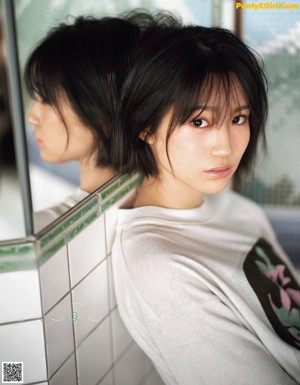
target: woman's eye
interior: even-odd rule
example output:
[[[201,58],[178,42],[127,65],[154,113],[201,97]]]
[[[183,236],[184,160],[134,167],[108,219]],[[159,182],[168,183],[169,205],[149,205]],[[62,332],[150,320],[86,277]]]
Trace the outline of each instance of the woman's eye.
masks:
[[[245,116],[236,116],[232,121],[232,123],[237,125],[241,125],[246,122],[247,117]]]
[[[200,119],[194,119],[192,122],[192,124],[196,127],[203,128],[208,126],[208,122],[206,120],[202,119],[198,118]]]

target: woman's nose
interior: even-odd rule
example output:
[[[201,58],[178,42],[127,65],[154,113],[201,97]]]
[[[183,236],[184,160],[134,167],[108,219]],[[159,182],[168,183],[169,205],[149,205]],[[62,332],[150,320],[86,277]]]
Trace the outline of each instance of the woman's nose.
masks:
[[[221,126],[214,129],[214,135],[212,149],[212,155],[218,157],[222,157],[224,158],[230,156],[230,155],[232,151],[230,134],[230,130],[224,125]]]

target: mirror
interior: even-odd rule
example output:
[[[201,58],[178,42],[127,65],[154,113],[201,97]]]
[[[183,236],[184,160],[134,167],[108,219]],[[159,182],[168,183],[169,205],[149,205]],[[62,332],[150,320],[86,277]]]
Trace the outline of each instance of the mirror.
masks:
[[[42,121],[45,116],[40,117],[40,111],[34,102],[30,98],[23,83],[23,96],[26,125],[26,133],[27,149],[29,156],[29,164],[31,188],[33,207],[34,232],[38,232],[87,196],[91,192],[100,187],[102,183],[114,176],[112,172],[104,176],[105,170],[100,174],[99,169],[90,171],[90,180],[96,180],[88,189],[83,189],[80,177],[80,169],[79,164],[66,156],[49,157],[49,136],[43,137],[43,130],[48,129],[48,134],[54,126]],[[72,23],[74,17],[80,15],[92,15],[96,17],[102,17],[106,9],[103,5],[90,1],[83,2],[70,0],[58,1],[30,1],[14,0],[16,20],[17,38],[20,62],[20,71],[23,76],[26,60],[32,51],[53,27],[57,27],[62,22]],[[66,153],[69,149],[69,140],[72,136],[72,127],[77,123],[72,120],[71,124],[64,114],[60,127],[66,128],[62,135],[67,133],[66,144],[62,151]],[[61,137],[57,137],[55,145],[57,151]],[[52,115],[57,115],[52,108]]]
[[[91,192],[100,187],[102,183],[108,180],[110,176],[115,176],[112,170],[101,170],[101,176],[98,169],[89,170],[90,180],[94,180],[93,187],[89,186],[89,189],[83,187],[82,177],[85,173],[76,161],[66,161],[66,156],[49,159],[48,136],[46,140],[43,136],[41,125],[35,118],[33,111],[32,102],[23,83],[23,95],[26,126],[26,136],[29,161],[30,179],[33,208],[34,231],[38,232],[85,197]],[[121,6],[117,0],[110,2],[88,0],[84,2],[80,0],[13,0],[16,20],[17,39],[20,63],[20,71],[23,76],[26,60],[33,50],[52,28],[63,22],[72,23],[73,18],[80,15],[99,17],[117,15],[130,8],[130,1],[123,1]],[[72,128],[68,123],[66,117],[63,116],[66,129],[64,133],[68,132],[68,140],[72,136],[71,132]],[[154,1],[150,0],[147,5],[147,9],[155,9]],[[68,151],[69,142],[67,141],[64,150]],[[48,132],[53,128],[48,126]],[[64,163],[60,162],[63,157]]]
[[[99,17],[117,15],[132,8],[141,7],[151,11],[157,10],[157,6],[154,0],[140,1],[132,7],[130,0],[125,0],[121,3],[117,0],[109,2],[102,0],[96,2],[92,0],[43,0],[0,0],[2,2],[6,1],[12,5],[16,31],[16,43],[18,49],[19,69],[18,74],[21,78],[22,92],[22,102],[23,120],[25,124],[26,148],[23,152],[28,155],[29,177],[25,182],[27,190],[27,196],[23,206],[28,212],[31,207],[31,200],[27,188],[31,185],[31,192],[33,211],[33,217],[26,218],[29,224],[26,228],[30,228],[30,223],[41,212],[46,214],[39,223],[35,223],[34,233],[38,232],[55,220],[87,195],[80,191],[76,198],[63,207],[59,206],[57,210],[48,209],[65,201],[71,195],[77,192],[80,182],[80,172],[78,163],[74,162],[54,163],[46,161],[41,155],[41,148],[36,144],[36,139],[33,135],[34,125],[28,121],[27,117],[31,108],[32,102],[25,88],[23,77],[26,60],[34,48],[46,35],[52,28],[63,22],[67,22],[74,17],[81,15]],[[208,20],[214,19],[217,24],[221,15],[213,13],[210,2],[200,0],[202,12],[195,17],[195,13],[183,3],[172,5],[173,11],[184,19],[204,25],[209,24]],[[19,217],[23,207],[17,206],[16,200],[13,197],[13,206],[17,212],[18,224],[22,222]],[[23,236],[24,232],[12,237]],[[4,199],[5,205],[10,197]],[[20,191],[20,196],[25,194]],[[228,21],[224,20],[226,25]],[[97,188],[101,186],[100,182]]]
[[[82,15],[98,17],[117,15],[132,8],[131,1],[125,0],[120,3],[118,0],[107,1],[79,0],[14,0],[21,73],[23,73],[26,59],[38,41],[42,39],[50,29],[62,22],[66,22],[75,16]],[[34,128],[32,124],[26,122],[26,132],[29,160],[30,177],[35,225],[35,231],[40,230],[70,207],[69,203],[64,207],[59,207],[53,210],[48,208],[66,200],[72,194],[78,190],[80,175],[78,163],[74,162],[55,164],[45,161],[41,153],[41,147],[37,146],[36,139],[33,135]],[[190,10],[184,3],[173,10],[186,19],[196,21]],[[156,10],[157,6],[154,0],[148,0],[147,2],[139,1],[134,8],[140,6],[152,11]],[[201,0],[202,6],[206,9],[200,14],[198,22],[203,24],[204,20],[211,9],[210,4]],[[24,102],[24,108],[28,116],[31,101],[23,88]],[[68,201],[74,204],[86,195],[80,191],[75,198]]]
[[[26,116],[26,133],[33,207],[34,212],[33,217],[35,224],[35,232],[39,231],[73,206],[83,198],[87,196],[87,192],[91,192],[100,187],[103,182],[109,178],[93,174],[90,180],[99,180],[98,184],[94,184],[93,188],[85,189],[80,179],[84,173],[79,168],[79,163],[72,161],[62,163],[45,156],[45,142],[40,138],[37,127],[32,118],[28,123],[28,116],[32,110],[32,103],[23,84],[23,90],[24,108]],[[83,2],[82,0],[14,0],[18,46],[20,62],[20,70],[23,75],[26,61],[32,51],[51,29],[63,22],[71,23],[75,16],[91,16],[99,18],[106,16],[115,16],[131,8],[131,2],[126,0],[121,3],[117,0],[110,1],[112,2],[87,0]],[[150,10],[156,10],[155,0],[148,0],[145,7]],[[142,1],[135,6],[145,6]],[[68,135],[70,127],[66,124]],[[110,170],[109,174],[115,174]]]

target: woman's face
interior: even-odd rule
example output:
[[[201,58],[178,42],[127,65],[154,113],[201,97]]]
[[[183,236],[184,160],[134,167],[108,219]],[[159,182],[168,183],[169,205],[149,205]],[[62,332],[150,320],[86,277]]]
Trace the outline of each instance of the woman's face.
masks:
[[[195,111],[187,122],[173,131],[168,142],[168,148],[169,160],[166,151],[166,138],[172,111],[167,113],[156,133],[147,140],[151,147],[159,168],[159,179],[171,200],[177,196],[190,207],[194,207],[202,203],[202,195],[218,193],[227,186],[236,170],[249,142],[250,136],[249,117],[250,111],[240,85],[235,80],[234,89],[229,108],[222,113],[218,122],[214,122],[214,114],[218,112],[220,107],[224,106],[228,100],[225,95],[218,94],[219,90],[215,90],[212,94],[206,108],[201,112],[201,107]]]
[[[93,145],[94,138],[91,130],[81,123],[77,116],[66,102],[61,102],[60,105],[61,114],[64,120],[64,122],[52,106],[42,102],[41,98],[37,97],[33,103],[30,111],[28,117],[29,122],[33,124],[34,128],[33,134],[36,139],[36,143],[40,150],[40,156],[45,162],[56,163],[76,160],[81,163],[90,158]]]

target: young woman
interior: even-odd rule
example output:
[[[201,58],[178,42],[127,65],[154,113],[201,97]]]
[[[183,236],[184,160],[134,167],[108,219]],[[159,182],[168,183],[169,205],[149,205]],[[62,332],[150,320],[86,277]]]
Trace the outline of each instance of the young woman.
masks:
[[[116,174],[117,167],[111,148],[111,125],[117,114],[119,94],[125,75],[128,61],[139,35],[139,28],[128,21],[117,18],[96,19],[89,17],[79,17],[71,24],[61,24],[49,32],[33,51],[27,61],[25,69],[25,82],[29,93],[34,99],[29,115],[29,120],[34,126],[33,132],[43,160],[55,163],[76,160],[80,165],[80,190],[59,205],[35,214],[35,227],[37,231],[63,213]]]
[[[162,28],[157,25],[143,34],[123,90],[120,126],[120,150],[129,172],[140,171],[144,177],[132,207],[120,210],[116,237],[113,252],[113,266],[117,299],[121,316],[133,338],[150,357],[165,383],[169,385],[211,385],[248,384],[281,385],[295,384],[300,381],[300,289],[292,273],[293,268],[279,245],[262,209],[256,204],[234,192],[228,187],[233,177],[239,180],[249,173],[254,162],[259,141],[263,141],[267,109],[266,82],[258,59],[250,49],[230,32],[221,28],[209,28],[193,26]]]

